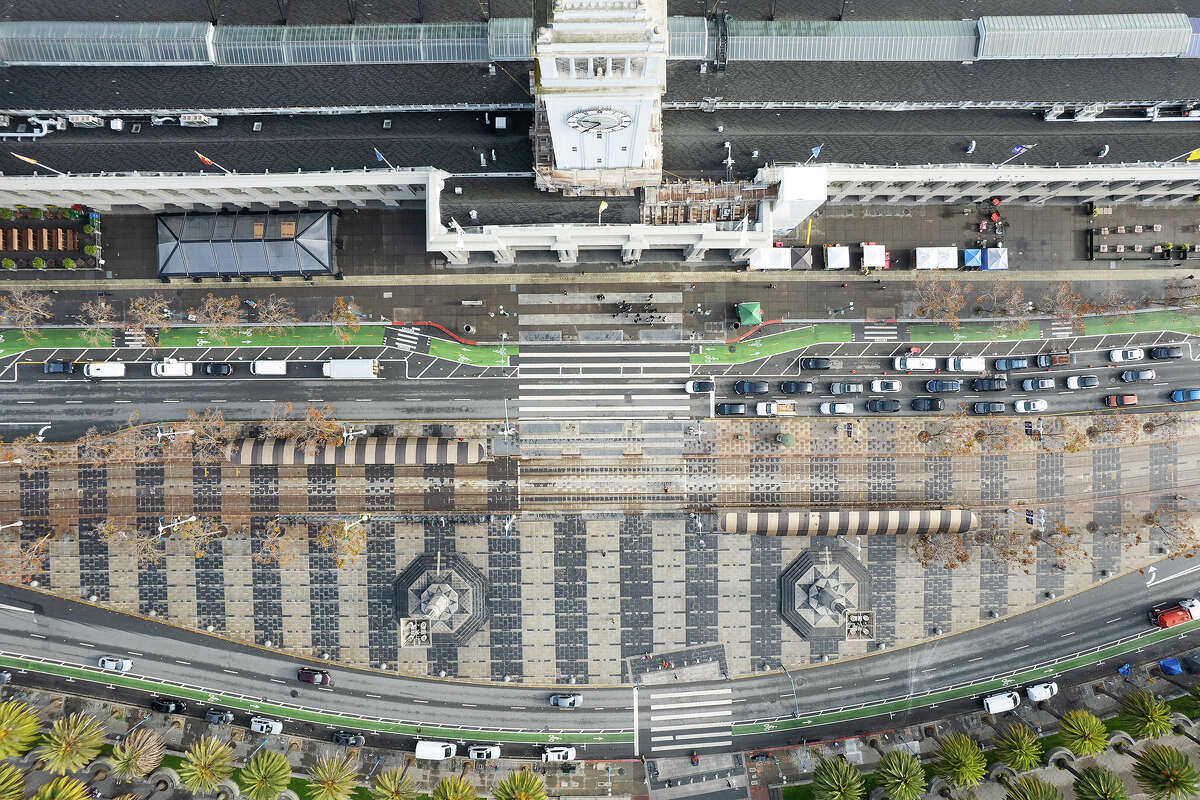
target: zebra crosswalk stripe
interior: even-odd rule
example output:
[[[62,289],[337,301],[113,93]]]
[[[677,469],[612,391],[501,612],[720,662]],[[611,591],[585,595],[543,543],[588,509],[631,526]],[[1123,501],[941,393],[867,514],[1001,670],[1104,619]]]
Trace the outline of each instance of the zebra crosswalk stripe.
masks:
[[[650,692],[647,698],[650,724],[649,728],[650,750],[659,752],[724,747],[732,745],[732,688],[706,690],[659,692]]]

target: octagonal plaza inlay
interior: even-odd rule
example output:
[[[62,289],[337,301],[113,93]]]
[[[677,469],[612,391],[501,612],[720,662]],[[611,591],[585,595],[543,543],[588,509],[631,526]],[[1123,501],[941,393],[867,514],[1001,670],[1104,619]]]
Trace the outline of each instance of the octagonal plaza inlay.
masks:
[[[815,541],[823,537],[814,537],[813,548],[795,558],[780,575],[781,616],[800,636],[810,640],[818,638],[846,639],[847,616],[859,617],[870,608],[870,582],[868,572],[857,559],[840,545]]]
[[[485,626],[489,618],[486,594],[486,580],[480,571],[463,556],[456,554],[435,554],[425,553],[415,558],[393,582],[394,613],[403,628],[406,622],[421,621],[428,630],[427,644],[444,637],[458,645],[463,645]]]

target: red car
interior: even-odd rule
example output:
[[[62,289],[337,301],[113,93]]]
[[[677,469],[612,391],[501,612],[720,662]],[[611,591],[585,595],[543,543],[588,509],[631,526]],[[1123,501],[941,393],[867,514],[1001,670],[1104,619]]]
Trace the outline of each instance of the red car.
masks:
[[[307,668],[299,668],[297,675],[297,679],[301,682],[312,684],[318,686],[333,686],[331,675],[327,671]]]
[[[1110,395],[1105,398],[1105,405],[1109,407],[1121,407],[1137,405],[1138,399],[1136,395]]]

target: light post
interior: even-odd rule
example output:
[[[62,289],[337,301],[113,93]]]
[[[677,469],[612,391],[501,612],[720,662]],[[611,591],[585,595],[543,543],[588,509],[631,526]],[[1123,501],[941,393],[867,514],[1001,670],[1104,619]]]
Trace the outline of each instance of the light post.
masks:
[[[343,429],[342,433],[343,443],[349,443],[359,436],[366,436],[367,432],[367,429],[357,430],[352,430],[347,423],[343,423]]]
[[[794,706],[793,714],[794,718],[799,718],[797,690],[795,682],[792,675],[785,665],[781,660],[780,666],[789,680],[791,684]]]
[[[840,534],[836,537],[841,541],[855,548],[860,558],[862,555],[862,546],[856,541]]]
[[[0,530],[16,527],[18,528],[23,526],[23,521],[18,520],[18,521],[11,523],[0,525]]]
[[[0,461],[0,464],[21,464],[23,461],[19,458],[14,458],[16,459],[11,459]]]
[[[196,521],[199,517],[192,515],[183,519],[179,519],[174,522],[163,525],[161,516],[159,519],[158,526],[158,536],[162,536],[167,531],[180,526]]]
[[[196,431],[190,430],[176,431],[172,429],[165,429],[160,422],[156,427],[156,436],[159,441],[166,439],[173,442],[176,435],[194,435]]]

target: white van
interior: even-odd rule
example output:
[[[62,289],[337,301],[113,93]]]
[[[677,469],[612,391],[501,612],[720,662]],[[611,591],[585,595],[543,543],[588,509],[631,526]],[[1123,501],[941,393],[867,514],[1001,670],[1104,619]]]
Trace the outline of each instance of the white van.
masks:
[[[251,730],[258,733],[273,734],[278,734],[282,732],[282,723],[278,720],[271,718],[256,716],[252,716],[250,720],[249,726]]]
[[[986,371],[986,366],[985,359],[981,357],[955,357],[947,359],[947,371],[954,372],[982,372]]]
[[[457,744],[437,741],[429,741],[419,740],[416,745],[415,752],[416,759],[433,760],[443,760],[454,757],[457,751]]]
[[[126,364],[119,362],[96,362],[85,364],[83,372],[85,377],[92,378],[125,377],[126,372]]]
[[[193,375],[193,366],[192,362],[179,361],[175,359],[165,359],[151,364],[151,375],[154,377],[184,377]]]
[[[262,375],[285,376],[287,373],[287,360],[256,360],[251,363],[250,372],[255,375]]]
[[[378,360],[366,359],[333,359],[322,363],[322,371],[324,376],[335,379],[379,379],[380,366]]]
[[[937,363],[935,358],[907,356],[900,356],[893,359],[894,369],[898,370],[915,371],[933,371],[937,369]]]
[[[983,700],[983,705],[986,712],[990,714],[998,714],[1014,710],[1020,704],[1021,700],[1019,694],[1014,691],[1010,691],[987,696]]]

